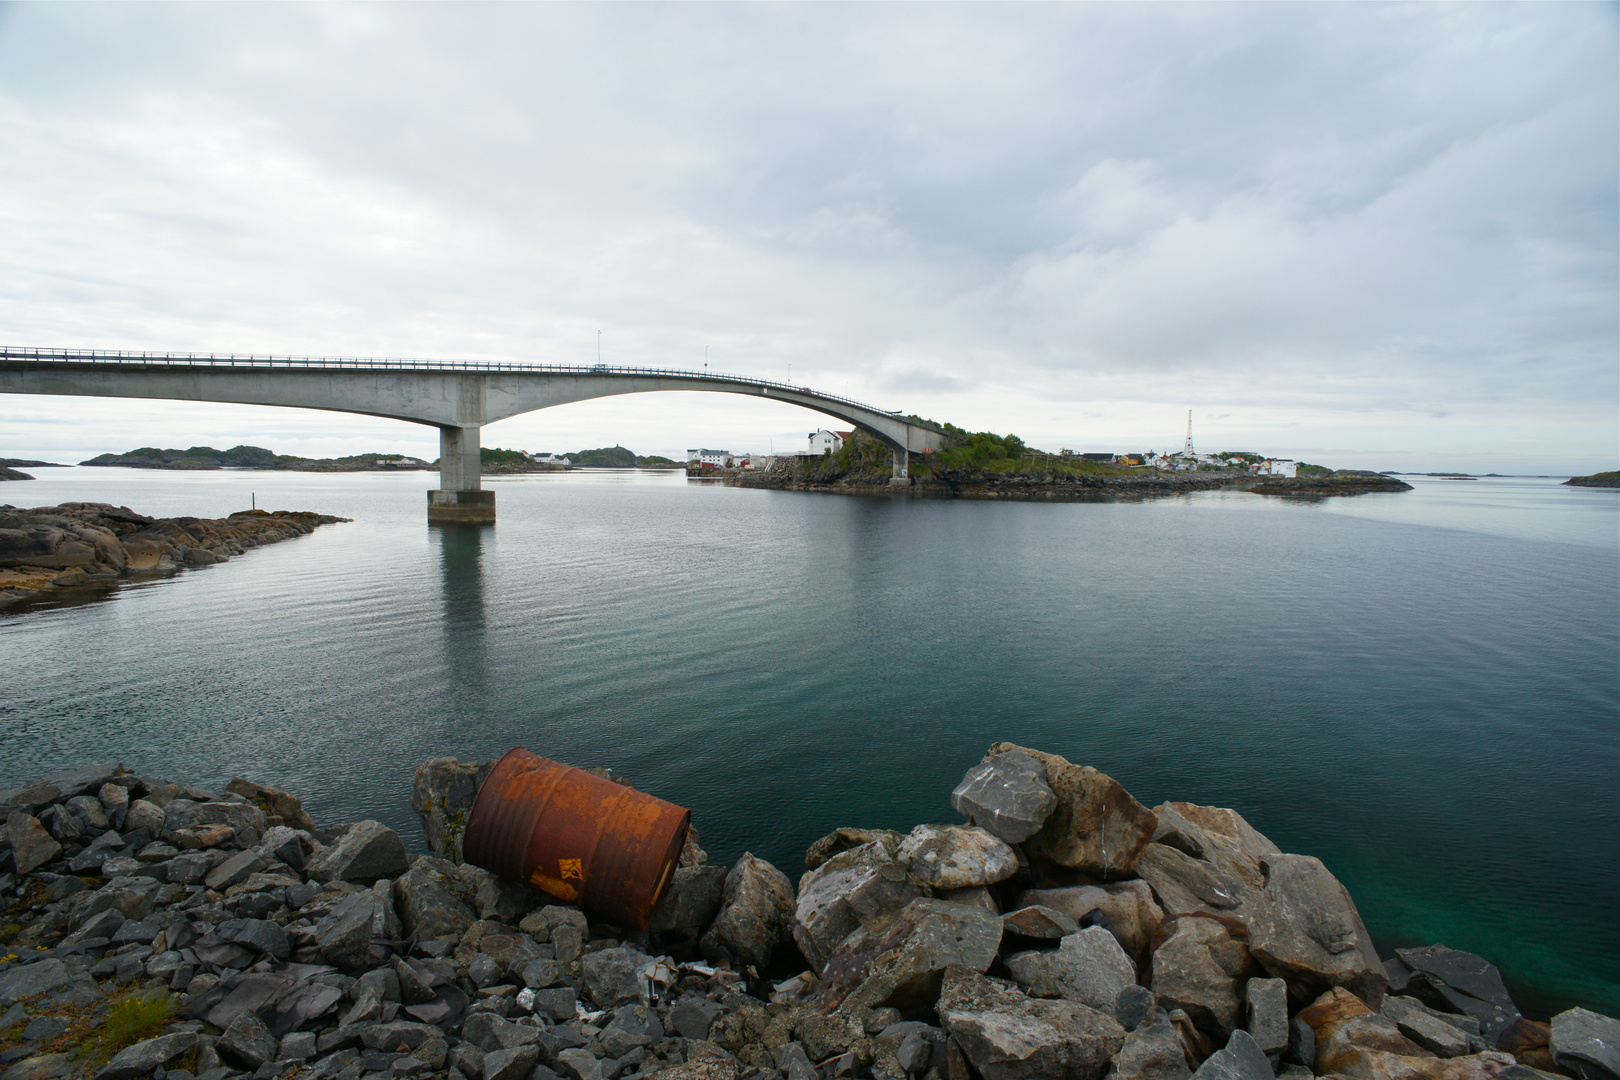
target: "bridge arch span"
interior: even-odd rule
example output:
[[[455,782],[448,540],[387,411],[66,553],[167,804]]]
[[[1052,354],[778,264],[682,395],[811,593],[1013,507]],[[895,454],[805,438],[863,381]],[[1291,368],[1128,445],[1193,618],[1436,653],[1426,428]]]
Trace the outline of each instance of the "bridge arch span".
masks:
[[[439,427],[441,435],[441,489],[429,493],[429,520],[494,520],[493,493],[480,491],[480,430],[485,424],[554,406],[619,395],[671,391],[721,392],[797,405],[848,423],[888,444],[894,452],[896,480],[906,478],[909,453],[941,449],[946,441],[942,429],[843,397],[773,381],[706,372],[601,365],[581,366],[390,359],[163,353],[109,350],[0,347],[0,393],[168,399],[308,408],[380,416]]]

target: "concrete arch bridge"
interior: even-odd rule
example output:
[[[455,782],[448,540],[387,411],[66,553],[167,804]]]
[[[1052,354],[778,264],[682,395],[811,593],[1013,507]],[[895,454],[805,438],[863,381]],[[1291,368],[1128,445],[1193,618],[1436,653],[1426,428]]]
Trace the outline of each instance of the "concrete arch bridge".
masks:
[[[839,419],[883,441],[894,450],[894,478],[907,478],[909,453],[942,449],[946,439],[942,429],[849,399],[798,386],[735,375],[604,365],[579,366],[395,359],[141,352],[119,350],[0,347],[0,393],[165,399],[307,408],[379,416],[433,426],[440,430],[441,488],[428,492],[428,520],[494,523],[494,492],[480,489],[480,432],[483,425],[523,413],[569,403],[624,394],[676,391],[731,393],[797,405]]]

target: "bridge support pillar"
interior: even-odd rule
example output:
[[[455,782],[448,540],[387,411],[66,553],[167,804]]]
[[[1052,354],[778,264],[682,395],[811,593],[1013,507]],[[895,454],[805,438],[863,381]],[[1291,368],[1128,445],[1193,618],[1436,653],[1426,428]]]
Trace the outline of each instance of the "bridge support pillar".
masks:
[[[909,485],[909,454],[907,450],[895,448],[893,452],[893,474],[890,480],[890,484],[901,485]]]
[[[428,491],[428,520],[430,524],[440,523],[495,524],[495,492],[481,490],[480,426],[463,427],[441,427],[441,488]]]

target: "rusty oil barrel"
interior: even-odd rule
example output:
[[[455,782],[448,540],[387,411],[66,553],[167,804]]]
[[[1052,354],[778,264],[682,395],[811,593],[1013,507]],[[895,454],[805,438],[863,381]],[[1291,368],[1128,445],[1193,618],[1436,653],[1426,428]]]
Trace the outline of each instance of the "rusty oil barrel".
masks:
[[[579,907],[600,921],[639,930],[645,929],[669,887],[690,827],[691,811],[518,747],[509,751],[498,761],[483,784],[467,820],[462,841],[466,861]]]

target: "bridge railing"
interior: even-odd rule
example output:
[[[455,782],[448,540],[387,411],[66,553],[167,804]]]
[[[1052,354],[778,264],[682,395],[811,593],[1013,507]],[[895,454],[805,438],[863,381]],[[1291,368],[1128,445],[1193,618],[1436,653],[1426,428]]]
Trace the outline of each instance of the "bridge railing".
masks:
[[[852,406],[882,415],[901,417],[899,410],[885,410],[857,400],[801,386],[748,376],[699,370],[635,367],[609,364],[565,365],[488,361],[467,361],[399,358],[330,357],[259,354],[210,354],[123,350],[0,346],[0,361],[29,361],[98,365],[302,369],[459,371],[471,372],[524,372],[552,374],[667,376],[741,384],[808,395],[818,399]]]

